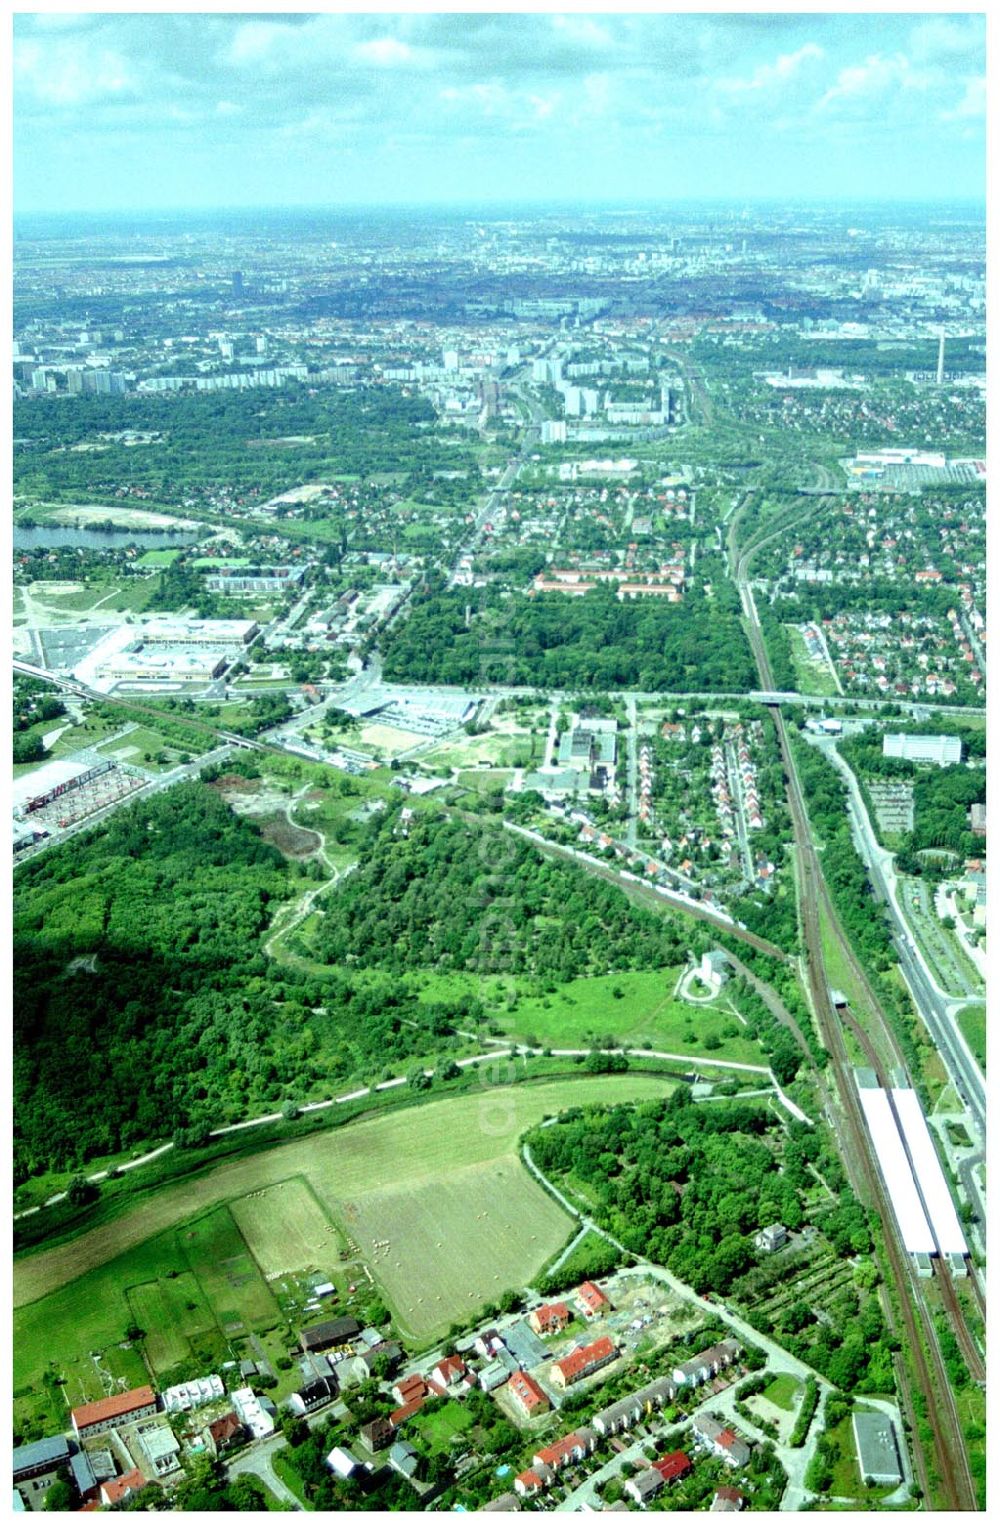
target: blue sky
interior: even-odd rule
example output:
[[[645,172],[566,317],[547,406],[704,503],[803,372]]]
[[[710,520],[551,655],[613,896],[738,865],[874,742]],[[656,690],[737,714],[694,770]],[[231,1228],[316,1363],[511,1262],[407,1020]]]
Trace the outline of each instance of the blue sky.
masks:
[[[985,189],[985,23],[981,14],[450,14],[422,11],[400,15],[180,13],[23,15],[14,18],[15,208],[16,212],[399,203],[801,198],[982,199]]]

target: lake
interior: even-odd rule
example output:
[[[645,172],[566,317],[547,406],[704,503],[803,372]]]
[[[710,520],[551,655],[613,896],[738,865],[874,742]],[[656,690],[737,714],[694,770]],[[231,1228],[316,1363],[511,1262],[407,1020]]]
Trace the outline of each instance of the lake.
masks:
[[[108,531],[60,526],[27,528],[14,525],[13,531],[13,550],[50,549],[69,547],[99,550],[121,550],[132,544],[142,549],[173,549],[195,544],[203,537],[202,533],[190,531],[167,533],[162,530],[115,529]]]

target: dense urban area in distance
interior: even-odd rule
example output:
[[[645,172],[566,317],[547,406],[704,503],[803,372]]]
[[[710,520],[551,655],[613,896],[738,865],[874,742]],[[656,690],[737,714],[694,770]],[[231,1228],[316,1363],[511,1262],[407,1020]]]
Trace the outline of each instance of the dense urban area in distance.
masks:
[[[13,594],[14,1208],[13,1485],[18,1510],[801,1511],[985,1508],[986,623],[985,228],[976,208],[690,205],[633,210],[281,213],[19,220],[14,243]]]

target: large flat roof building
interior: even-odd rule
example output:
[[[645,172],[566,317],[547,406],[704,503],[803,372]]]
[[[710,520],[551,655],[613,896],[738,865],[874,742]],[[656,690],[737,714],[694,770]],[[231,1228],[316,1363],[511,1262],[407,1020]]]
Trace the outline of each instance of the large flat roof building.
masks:
[[[68,1442],[64,1436],[42,1439],[14,1450],[12,1458],[14,1482],[25,1480],[49,1470],[70,1458]]]
[[[890,1418],[880,1411],[854,1412],[852,1422],[858,1465],[862,1481],[882,1485],[898,1485],[904,1479],[895,1427]]]
[[[929,762],[941,766],[960,764],[962,757],[962,742],[959,736],[939,735],[885,734],[883,738],[883,757],[903,759],[915,762]]]
[[[957,1214],[952,1196],[916,1092],[910,1088],[893,1088],[892,1099],[926,1212],[940,1253],[964,1256],[968,1253],[968,1246]]]

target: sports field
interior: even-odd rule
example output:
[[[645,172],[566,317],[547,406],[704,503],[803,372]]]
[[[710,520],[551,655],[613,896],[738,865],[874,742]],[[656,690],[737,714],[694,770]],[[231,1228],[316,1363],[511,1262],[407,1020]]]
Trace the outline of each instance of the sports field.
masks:
[[[653,1098],[669,1094],[671,1082],[654,1076],[624,1074],[519,1085],[489,1084],[480,1091],[372,1117],[276,1147],[227,1164],[153,1194],[134,1211],[54,1248],[14,1261],[14,1305],[38,1313],[47,1297],[67,1286],[60,1315],[73,1315],[73,1282],[117,1258],[120,1263],[112,1282],[122,1286],[157,1277],[159,1270],[136,1272],[130,1267],[131,1249],[148,1263],[152,1246],[148,1240],[223,1202],[236,1200],[299,1174],[312,1187],[321,1205],[332,1207],[337,1200],[357,1201],[370,1191],[419,1187],[450,1179],[459,1170],[515,1154],[519,1135],[544,1117],[572,1106]],[[190,1263],[194,1242],[179,1235],[189,1262],[177,1265],[212,1275],[211,1253]],[[227,1286],[229,1303],[247,1308],[253,1285]],[[468,1240],[450,1245],[452,1253],[461,1254]],[[476,1203],[470,1198],[469,1209],[474,1220]]]
[[[403,1332],[421,1341],[440,1332],[478,1306],[498,1299],[505,1290],[522,1286],[563,1243],[574,1228],[571,1219],[526,1172],[516,1155],[509,1155],[456,1170],[423,1183],[389,1187],[334,1204],[372,1269]]]
[[[297,1176],[265,1189],[255,1191],[232,1204],[232,1215],[248,1247],[265,1278],[274,1279],[284,1274],[323,1268],[339,1254],[340,1244],[338,1234],[305,1181]]]

